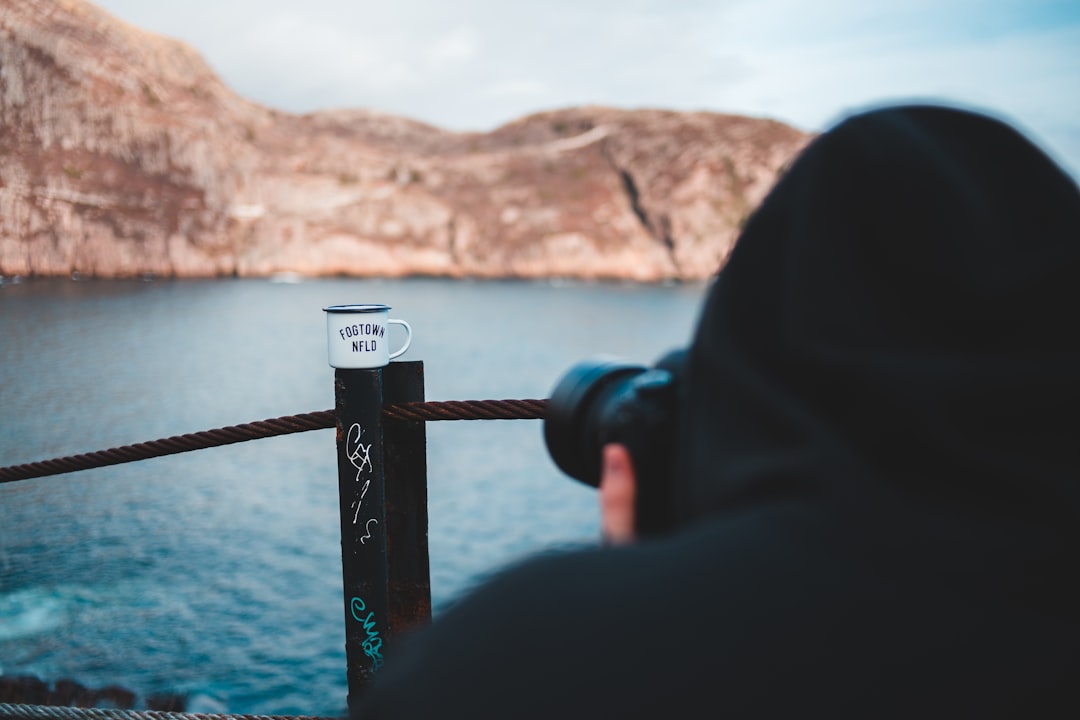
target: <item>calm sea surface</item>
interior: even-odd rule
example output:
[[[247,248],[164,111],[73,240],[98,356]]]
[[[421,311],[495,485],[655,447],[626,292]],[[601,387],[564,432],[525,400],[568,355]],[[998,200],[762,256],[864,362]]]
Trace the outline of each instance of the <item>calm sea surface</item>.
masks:
[[[191,712],[336,715],[344,712],[346,692],[334,432],[321,430],[0,486],[0,674],[74,679],[88,686],[123,685],[141,694],[185,693]],[[286,283],[263,280],[191,281],[28,281],[0,284],[0,467],[333,407],[333,370],[327,365],[324,305],[363,302],[386,303],[413,327],[414,341],[403,359],[424,360],[428,400],[546,398],[560,375],[579,359],[605,352],[647,364],[690,337],[705,287],[344,279]],[[539,420],[428,423],[430,548],[434,613],[492,572],[531,553],[596,541],[595,492],[561,475],[547,456]]]

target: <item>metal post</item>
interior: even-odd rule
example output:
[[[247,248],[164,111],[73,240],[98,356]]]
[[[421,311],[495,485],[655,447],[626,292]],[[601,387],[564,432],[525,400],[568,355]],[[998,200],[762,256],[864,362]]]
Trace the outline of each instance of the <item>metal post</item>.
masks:
[[[388,559],[386,551],[385,474],[382,430],[383,368],[369,369],[336,369],[335,374],[335,403],[339,494],[345,615],[348,705],[351,712],[357,696],[384,663],[384,644],[388,636]]]
[[[390,625],[396,635],[428,622],[431,616],[430,574],[428,540],[426,440],[426,423],[422,421],[387,420],[384,426],[386,473],[386,501],[389,536],[389,551]],[[392,363],[384,369],[384,403],[389,404],[425,401],[423,362],[417,361]]]
[[[394,635],[430,618],[430,589],[427,547],[426,467],[426,434],[423,422],[383,421],[383,405],[423,399],[423,367],[421,362],[402,362],[375,369],[335,369],[335,403],[345,616],[348,701],[350,712],[362,691],[384,664],[386,650]]]

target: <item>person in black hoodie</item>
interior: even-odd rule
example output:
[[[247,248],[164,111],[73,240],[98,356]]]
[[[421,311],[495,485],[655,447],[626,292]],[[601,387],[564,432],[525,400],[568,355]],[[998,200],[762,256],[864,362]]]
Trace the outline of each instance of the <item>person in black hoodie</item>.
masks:
[[[1080,716],[1080,552],[1080,193],[1074,181],[1018,132],[992,117],[947,107],[899,106],[854,115],[812,141],[756,211],[710,290],[687,355],[671,477],[677,520],[671,533],[633,543],[534,559],[509,569],[399,646],[357,707],[353,718],[641,718],[674,717],[982,718]],[[634,479],[622,447],[605,448],[606,526],[625,539],[630,530],[617,517]]]

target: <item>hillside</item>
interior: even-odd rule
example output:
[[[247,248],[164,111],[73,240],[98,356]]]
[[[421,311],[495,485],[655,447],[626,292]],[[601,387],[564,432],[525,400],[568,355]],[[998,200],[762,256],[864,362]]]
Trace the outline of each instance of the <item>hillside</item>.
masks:
[[[247,101],[227,88],[195,51],[179,42],[131,27],[84,0],[20,0],[0,8],[0,275],[175,276],[260,276],[284,271],[311,275],[619,278],[642,281],[708,278],[723,261],[745,219],[810,136],[774,121],[719,114],[583,107],[530,115],[488,133],[457,133],[365,109],[291,115]]]

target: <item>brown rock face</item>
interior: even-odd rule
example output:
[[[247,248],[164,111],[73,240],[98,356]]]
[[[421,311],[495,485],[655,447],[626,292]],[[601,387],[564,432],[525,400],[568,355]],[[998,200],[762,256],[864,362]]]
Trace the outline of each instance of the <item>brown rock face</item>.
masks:
[[[0,275],[193,276],[258,276],[287,271],[308,275],[616,278],[643,281],[703,279],[714,273],[727,255],[744,220],[810,136],[777,122],[718,114],[581,108],[531,115],[487,133],[454,133],[402,118],[362,110],[290,115],[247,102],[227,89],[198,55],[181,43],[132,28],[83,0],[21,0],[0,5]]]

